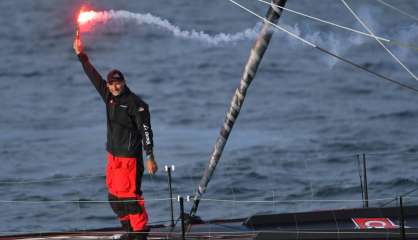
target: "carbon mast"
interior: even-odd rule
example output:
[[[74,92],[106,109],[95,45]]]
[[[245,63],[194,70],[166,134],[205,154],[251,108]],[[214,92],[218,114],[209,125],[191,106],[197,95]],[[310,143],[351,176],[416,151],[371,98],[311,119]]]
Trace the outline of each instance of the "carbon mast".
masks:
[[[236,120],[237,119],[244,101],[246,94],[248,88],[255,76],[259,65],[260,64],[264,54],[267,49],[273,33],[270,28],[270,22],[277,23],[281,15],[283,9],[273,5],[284,7],[287,1],[288,0],[271,0],[271,4],[268,10],[266,17],[268,21],[264,21],[262,28],[252,48],[241,78],[239,87],[237,88],[231,101],[229,109],[225,117],[224,122],[211,154],[207,165],[193,199],[194,202],[190,212],[191,217],[195,217],[201,197],[205,192],[208,184],[221,157],[225,145]],[[230,0],[232,3],[237,4],[234,0]]]

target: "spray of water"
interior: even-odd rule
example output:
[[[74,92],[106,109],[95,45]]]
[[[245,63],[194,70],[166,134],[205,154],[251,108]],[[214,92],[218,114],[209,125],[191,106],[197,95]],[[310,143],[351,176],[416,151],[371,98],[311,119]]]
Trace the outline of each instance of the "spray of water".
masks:
[[[78,21],[79,25],[82,26],[82,31],[90,31],[93,25],[100,23],[105,23],[109,21],[119,21],[123,22],[128,21],[132,21],[140,25],[145,24],[158,27],[158,28],[163,29],[171,33],[175,36],[185,39],[201,41],[212,45],[216,45],[224,43],[235,43],[239,41],[251,39],[255,39],[260,28],[260,24],[257,24],[256,26],[234,34],[221,33],[214,35],[210,35],[202,31],[190,30],[183,30],[169,22],[168,20],[162,19],[151,14],[132,13],[132,12],[121,10],[116,11],[112,10],[108,11],[103,11],[99,12],[93,11],[83,12],[79,14]]]

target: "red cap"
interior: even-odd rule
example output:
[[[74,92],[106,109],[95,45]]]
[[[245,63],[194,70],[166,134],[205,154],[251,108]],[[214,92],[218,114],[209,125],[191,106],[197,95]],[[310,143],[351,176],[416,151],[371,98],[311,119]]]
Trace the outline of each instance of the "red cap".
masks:
[[[107,82],[118,81],[123,81],[125,80],[123,75],[119,70],[115,69],[111,71],[110,71],[107,76]]]

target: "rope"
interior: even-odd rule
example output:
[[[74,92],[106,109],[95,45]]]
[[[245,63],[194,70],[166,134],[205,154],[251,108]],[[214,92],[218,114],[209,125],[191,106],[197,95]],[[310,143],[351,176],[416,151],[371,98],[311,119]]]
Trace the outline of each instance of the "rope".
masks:
[[[311,202],[361,202],[364,200],[348,199],[315,199],[317,200],[309,199],[283,200],[246,200],[226,199],[202,198],[201,201],[216,202],[220,202],[243,203],[288,203]],[[101,203],[122,202],[130,202],[145,201],[149,202],[154,201],[167,201],[171,198],[162,198],[160,199],[133,200],[117,200],[113,201],[103,200],[0,200],[0,203]],[[391,200],[394,198],[381,198],[377,199],[372,199],[368,200],[376,202],[381,201]],[[177,198],[173,198],[170,200],[177,200]]]
[[[360,34],[366,36],[373,38],[374,38],[372,35],[361,31],[334,23],[326,20],[322,19],[306,14],[293,10],[288,8],[282,7],[273,3],[263,0],[257,0],[258,2],[265,3],[265,4],[273,6],[278,7],[289,12],[305,17],[316,21],[330,25],[343,29]],[[391,40],[381,37],[377,37],[381,40],[387,42],[391,42]]]
[[[87,180],[95,178],[103,178],[106,176],[103,174],[98,174],[100,175],[81,176],[65,177],[61,178],[43,179],[45,180],[37,179],[18,181],[0,181],[0,186],[3,185],[23,184],[43,183],[49,183],[73,181],[80,181]],[[151,177],[149,178],[151,183],[155,185],[156,181],[153,175],[147,174]]]
[[[314,44],[304,39],[293,33],[278,25],[257,14],[240,4],[233,0],[229,0],[229,1],[250,13],[256,16],[266,22],[272,25],[280,30],[285,32],[295,38],[299,40],[312,47],[316,47]]]
[[[298,200],[243,200],[223,199],[203,198],[200,200],[204,201],[221,202],[242,203],[271,203],[290,203],[311,202],[362,202],[363,200],[354,200],[346,199],[348,200],[340,199],[336,199],[328,200],[330,199],[318,200],[307,199],[307,200],[302,199]],[[374,202],[390,200],[393,198],[382,198],[380,199],[373,199],[369,200],[369,202],[373,201]]]
[[[418,47],[414,45],[405,43],[402,43],[397,41],[391,40],[393,41],[389,42],[389,44],[393,44],[401,47],[406,48],[412,49],[418,51]]]
[[[271,3],[267,1],[263,0],[256,0],[265,4],[277,7],[287,11],[307,18],[323,23],[342,29],[346,30],[365,36],[372,38],[377,38],[382,41],[387,42],[385,43],[396,45],[401,47],[406,48],[412,49],[418,51],[418,46],[413,45],[408,43],[403,43],[396,40],[393,40],[378,36],[374,36],[368,33],[363,32],[358,30],[334,23],[326,20],[322,19],[300,12]]]
[[[418,81],[418,77],[407,67],[385,46],[375,35],[371,30],[359,17],[346,2],[345,0],[341,0],[341,1],[350,12],[356,19],[375,39],[396,61],[409,73],[411,77]]]
[[[364,201],[364,193],[363,182],[361,170],[360,156],[361,155],[357,154],[357,158],[358,170],[360,180],[360,184],[361,190],[362,198]]]
[[[58,182],[62,182],[78,180],[84,180],[88,179],[101,177],[105,177],[105,175],[92,175],[88,176],[83,176],[71,177],[59,178],[44,180],[33,180],[15,181],[0,181],[0,185],[15,184],[24,184],[39,183]]]
[[[102,178],[106,176],[103,174],[97,174],[99,175],[80,176],[76,176],[59,178],[45,179],[43,180],[39,179],[35,179],[19,181],[0,181],[0,188],[2,184],[3,185],[26,184],[41,183],[75,181],[81,181],[96,178]],[[405,152],[391,152],[389,153],[385,151],[383,152],[378,152],[368,153],[369,156],[390,156],[390,154],[406,154],[411,156],[407,158],[403,155],[402,159],[415,159],[418,155],[417,153]],[[339,155],[325,156],[315,157],[316,161],[332,159],[336,158],[341,159],[345,159],[354,158],[358,155],[353,154],[349,155]],[[154,177],[150,175],[149,179],[153,184],[157,183]],[[188,174],[190,182],[194,184],[192,177],[192,174]],[[298,174],[294,174],[296,175],[291,176],[298,176]],[[192,171],[194,170],[189,170]]]
[[[398,198],[393,198],[393,199],[387,202],[380,205],[380,207],[384,207],[391,203],[396,201],[397,199]]]
[[[362,66],[342,57],[323,48],[318,46],[311,42],[302,38],[291,32],[283,28],[276,24],[269,21],[263,17],[245,7],[240,4],[239,4],[233,0],[227,0],[238,6],[242,9],[270,24],[274,27],[282,31],[283,31],[296,39],[326,54],[338,59],[351,65],[355,67],[370,73],[378,77],[395,84],[418,93],[418,89],[417,89],[413,87],[402,83],[398,81],[385,76]]]
[[[410,197],[405,197],[405,199],[418,199],[418,196],[408,196]],[[415,190],[414,189],[414,191],[415,191]]]
[[[415,199],[418,198],[413,196],[407,197],[405,197],[411,194],[412,193],[416,192],[418,190],[418,186],[417,188],[411,190],[405,193],[400,195],[401,196],[404,198],[409,199]],[[389,204],[396,201],[398,199],[396,198],[392,199],[392,200],[382,204],[379,206],[382,207],[387,206]]]
[[[418,157],[418,153],[416,152],[411,152],[405,151],[401,150],[403,151],[389,151],[391,152],[384,151],[378,152],[380,151],[374,152],[369,152],[366,154],[370,157],[374,157],[373,156],[377,157],[386,156],[390,156],[402,154],[405,155],[409,155],[411,156],[407,156],[411,159],[416,159],[414,158]]]
[[[154,201],[167,201],[171,199],[169,198],[162,198],[160,199],[150,199],[144,200],[140,199],[128,200],[117,200],[113,201],[103,200],[0,200],[0,203],[103,203],[122,202],[130,202],[145,201],[149,202]],[[176,200],[176,198],[172,198],[171,200]]]
[[[382,0],[375,0],[380,3],[381,3],[381,4],[393,9],[393,10],[397,11],[403,15],[407,16],[413,19],[418,21],[418,17],[412,15],[392,5]]]
[[[199,231],[191,232],[187,234],[191,237],[197,234],[221,234],[234,235],[249,234],[254,235],[260,233],[300,233],[323,234],[357,234],[361,235],[365,234],[369,235],[376,234],[382,234],[382,231],[356,231],[358,232],[352,231],[320,231],[306,230],[308,231],[300,230],[295,231],[287,230],[253,230],[249,231],[240,230],[232,232],[230,231]],[[104,234],[121,233],[125,233],[125,231],[98,231],[81,230],[77,231],[72,231],[68,233],[75,234]],[[38,236],[42,236],[42,233],[38,232],[11,231],[0,231],[1,234],[35,234]],[[177,235],[181,235],[181,232],[173,232],[155,231],[143,232],[145,233],[156,234]],[[418,233],[408,232],[408,235],[418,235]],[[398,232],[394,232],[393,234],[398,235]],[[385,234],[391,234],[389,231]],[[47,235],[47,233],[44,234]]]
[[[385,76],[381,74],[374,71],[370,70],[367,68],[353,62],[349,60],[335,54],[327,50],[320,47],[317,47],[317,49],[340,60],[349,64],[355,67],[363,70],[378,77],[397,85],[404,88],[411,90],[415,92],[418,92],[418,89],[408,85],[400,82],[391,78]]]

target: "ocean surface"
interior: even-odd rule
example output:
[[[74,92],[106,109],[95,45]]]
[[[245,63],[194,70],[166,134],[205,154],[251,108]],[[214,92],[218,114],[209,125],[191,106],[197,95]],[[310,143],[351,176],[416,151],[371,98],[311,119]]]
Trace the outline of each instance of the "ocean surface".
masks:
[[[170,219],[167,180],[164,165],[175,165],[173,176],[174,197],[193,195],[202,175],[252,45],[259,20],[226,0],[185,0],[101,1],[1,0],[0,5],[0,87],[2,108],[0,115],[0,234],[72,230],[119,226],[108,204],[105,183],[105,106],[85,75],[72,48],[75,15],[82,4],[89,3],[91,8],[98,11],[123,10],[133,13],[137,18],[119,18],[96,24],[90,31],[82,34],[85,51],[102,75],[116,67],[126,75],[128,86],[150,104],[156,157],[160,170],[155,176],[144,175],[143,190],[151,223],[165,223]],[[247,217],[254,214],[319,210],[362,206],[357,154],[366,154],[371,205],[377,206],[417,188],[418,156],[418,94],[334,59],[290,37],[277,29],[255,79],[250,87],[242,110],[197,213],[204,219]],[[418,84],[375,40],[285,12],[280,22],[284,27],[317,44],[374,71],[416,88]],[[373,0],[352,0],[347,2],[369,26],[375,34],[403,44],[387,44],[388,48],[414,73],[418,74],[417,48],[408,45],[418,45],[418,21]],[[365,31],[339,0],[288,0],[287,7],[346,26]],[[181,30],[208,33],[197,38],[174,33],[171,28],[140,21],[147,12],[156,18],[166,19]],[[418,0],[396,0],[391,2],[404,11],[414,14],[418,11]],[[264,17],[268,6],[255,0],[238,0],[247,7]],[[225,42],[210,43],[211,36],[225,32]],[[416,203],[418,191],[408,194],[407,204]],[[178,204],[175,200],[175,215],[178,216]],[[186,202],[186,210],[190,209],[192,203]],[[231,37],[247,30],[247,34]]]

